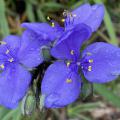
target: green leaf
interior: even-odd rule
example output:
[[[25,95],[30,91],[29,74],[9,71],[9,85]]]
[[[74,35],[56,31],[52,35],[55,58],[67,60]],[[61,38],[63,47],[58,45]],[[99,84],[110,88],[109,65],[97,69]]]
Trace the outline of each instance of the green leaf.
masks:
[[[28,18],[30,21],[31,22],[35,22],[35,18],[33,10],[33,8],[32,4],[28,1],[26,0],[26,11]]]
[[[68,114],[70,117],[74,117],[78,115],[83,112],[87,112],[99,107],[101,103],[99,102],[95,102],[97,103],[89,103],[81,104],[83,103],[79,104],[78,104],[74,106],[68,106],[68,108],[67,111],[68,109]]]
[[[116,35],[114,27],[109,14],[106,8],[105,9],[105,13],[104,22],[106,26],[106,28],[110,38],[110,42],[113,44],[118,45],[118,41]],[[102,0],[93,0],[97,3],[103,3]]]
[[[0,120],[11,110],[9,110],[3,107],[0,107]]]
[[[43,6],[40,7],[44,8],[44,7],[57,9],[64,8],[65,6],[61,4],[54,2],[47,2],[41,5]]]
[[[72,7],[71,5],[71,9],[74,9],[80,6],[83,2],[84,1],[80,1],[74,4],[73,5]]]
[[[14,110],[12,110],[5,115],[1,120],[10,120],[10,119],[15,117],[18,112],[18,109]]]
[[[119,97],[116,95],[111,91],[107,89],[105,85],[95,84],[94,85],[94,89],[100,94],[107,100],[115,106],[120,108],[120,97]]]
[[[4,0],[0,0],[0,27],[3,38],[4,37],[8,35],[9,35],[9,29],[7,19],[5,13],[5,5]]]
[[[38,19],[42,22],[46,22],[46,19],[44,13],[40,10],[42,9],[37,9],[37,13]]]

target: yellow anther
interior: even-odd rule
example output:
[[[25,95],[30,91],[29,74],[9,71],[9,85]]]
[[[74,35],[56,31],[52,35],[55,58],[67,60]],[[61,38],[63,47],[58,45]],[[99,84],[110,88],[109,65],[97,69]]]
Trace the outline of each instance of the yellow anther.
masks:
[[[72,81],[72,79],[67,79],[66,81],[67,83],[71,83]]]
[[[3,45],[8,44],[6,42],[2,41],[0,41],[1,44]]]
[[[71,50],[70,53],[72,55],[74,55],[74,50]]]
[[[12,62],[15,60],[12,58],[7,61]]]
[[[74,14],[73,13],[73,17],[76,17],[78,15]]]
[[[65,22],[65,19],[61,19],[61,22]]]
[[[88,71],[92,71],[92,66],[89,66],[88,69]]]
[[[93,63],[93,59],[91,59],[90,58],[89,63]]]
[[[8,54],[9,52],[8,48],[7,51],[4,53]]]
[[[92,53],[88,52],[87,53],[88,56],[92,55]]]
[[[2,65],[1,63],[0,68],[4,69],[4,67],[5,67],[3,63]]]
[[[51,17],[47,16],[47,20],[50,20],[50,18]]]
[[[67,62],[67,67],[71,66],[70,65],[70,62]]]
[[[54,27],[55,27],[55,23],[53,21],[51,26]]]

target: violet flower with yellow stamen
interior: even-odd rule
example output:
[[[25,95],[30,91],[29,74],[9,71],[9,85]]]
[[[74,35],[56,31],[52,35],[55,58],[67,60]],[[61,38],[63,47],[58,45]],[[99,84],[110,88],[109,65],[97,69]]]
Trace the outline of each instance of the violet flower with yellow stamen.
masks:
[[[87,25],[83,24],[79,24],[71,31],[66,32],[60,39],[54,47],[52,48],[51,53],[55,58],[59,59],[60,60],[53,63],[53,64],[49,66],[47,70],[43,79],[41,89],[42,93],[45,97],[44,105],[48,108],[59,108],[69,104],[75,101],[78,97],[80,93],[81,89],[82,80],[79,73],[80,71],[88,81],[95,83],[103,83],[111,81],[117,78],[120,73],[120,49],[115,46],[112,45],[107,43],[101,42],[94,43],[90,45],[81,53],[80,54],[80,49],[83,42],[89,38],[92,32],[90,28]]]
[[[10,108],[12,109],[17,107],[19,102],[25,95],[29,87],[29,85],[31,81],[31,75],[29,71],[28,70],[33,68],[37,66],[41,63],[42,63],[43,59],[42,55],[40,54],[40,50],[39,43],[36,39],[36,41],[32,41],[27,37],[26,36],[24,33],[22,37],[18,36],[10,35],[6,37],[5,37],[0,46],[0,105],[2,105],[8,108]],[[3,43],[5,44],[2,44]]]

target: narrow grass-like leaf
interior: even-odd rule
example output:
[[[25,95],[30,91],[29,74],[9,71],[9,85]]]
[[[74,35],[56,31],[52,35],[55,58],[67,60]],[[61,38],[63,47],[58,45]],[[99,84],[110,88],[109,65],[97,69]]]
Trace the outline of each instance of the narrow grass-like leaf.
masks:
[[[100,102],[95,102],[97,103],[90,103],[82,104],[72,107],[74,106],[70,107],[67,108],[69,108],[68,111],[69,114],[73,114],[75,112],[76,113],[77,111],[77,113],[89,111],[93,109],[98,107],[99,105],[100,107]]]
[[[106,8],[105,9],[105,13],[104,22],[106,26],[107,31],[109,35],[112,45],[113,44],[117,45],[118,43],[118,41],[116,35],[115,30],[113,25],[109,14]],[[93,0],[97,3],[102,3],[102,0]]]
[[[9,110],[3,107],[0,107],[0,120],[11,110]]]
[[[42,9],[37,9],[37,14],[39,21],[44,22],[46,22],[46,19],[44,13],[40,10]]]
[[[84,1],[79,1],[76,3],[72,5],[74,6],[71,6],[71,9],[74,9],[80,6],[83,2]]]
[[[3,38],[4,37],[8,35],[9,35],[9,29],[8,24],[5,13],[5,5],[4,0],[0,0],[0,27]]]
[[[58,9],[66,7],[64,5],[54,2],[47,2],[45,3],[41,6],[42,8],[46,7],[50,9],[50,8],[54,9]]]
[[[107,100],[115,106],[120,108],[120,97],[116,96],[113,92],[112,94],[112,91],[108,90],[105,86],[106,85],[94,84],[94,89],[100,94]]]
[[[26,0],[26,11],[28,18],[30,22],[35,22],[35,18],[33,10],[33,6],[32,6],[31,2],[30,2]]]
[[[10,120],[11,118],[15,118],[14,117],[18,111],[18,109],[14,110],[12,110],[5,115],[1,120]]]

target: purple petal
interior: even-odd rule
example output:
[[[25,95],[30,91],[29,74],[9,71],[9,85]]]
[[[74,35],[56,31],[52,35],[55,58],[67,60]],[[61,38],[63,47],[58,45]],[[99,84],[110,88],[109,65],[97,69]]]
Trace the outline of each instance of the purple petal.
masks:
[[[90,4],[84,4],[74,10],[72,13],[72,19],[68,14],[68,16],[65,21],[67,21],[65,23],[66,29],[70,29],[70,27],[75,27],[73,26],[81,23],[85,23],[83,22],[89,17],[92,12],[92,10]]]
[[[39,40],[38,39],[34,40],[29,37],[28,38],[29,31],[25,31],[22,36],[21,43],[21,47],[19,51],[18,58],[20,62],[21,63],[26,66],[26,67],[31,68],[38,66],[39,64],[43,62],[43,58],[39,44]]]
[[[79,56],[79,52],[80,48],[84,41],[88,39],[90,37],[91,33],[91,29],[87,26],[83,24],[80,24],[73,29],[72,30],[72,31],[65,32],[63,36],[60,39],[56,45],[52,48],[51,53],[54,57],[61,59],[72,59],[73,57],[73,54],[74,54],[77,56]],[[73,53],[72,55],[71,52],[72,50],[73,52]]]
[[[21,38],[18,36],[12,35],[10,35],[6,37],[3,39],[3,42],[5,42],[5,44],[2,44],[0,47],[1,49],[2,47],[2,51],[0,52],[4,53],[8,50],[13,54],[15,54],[13,55],[17,54],[19,47],[20,49],[21,42]]]
[[[60,30],[58,30],[58,26],[56,27],[51,27],[49,24],[45,23],[22,23],[21,25],[22,27],[28,29],[26,30],[30,30],[35,33],[36,33],[38,37],[40,37],[44,40],[48,40],[52,41],[56,39],[59,35],[61,33],[57,32]]]
[[[102,21],[104,17],[104,6],[99,4],[95,4],[97,5],[94,5],[90,8],[92,8],[92,14],[86,19],[84,23],[91,27],[91,28],[93,32],[97,30],[101,24]]]
[[[8,45],[10,49],[15,49],[20,47],[20,43],[21,41],[19,36],[11,35],[8,36],[3,39],[4,43],[5,41],[7,46]]]
[[[50,65],[46,72],[42,82],[42,84],[41,88],[42,94],[46,96],[45,101],[45,106],[48,108],[59,108],[64,106],[73,102],[78,98],[80,91],[81,83],[80,78],[76,73],[72,71],[67,67],[65,63],[61,62],[55,62],[54,64]],[[69,80],[67,82],[67,79],[71,79]]]
[[[101,4],[96,4],[92,6],[91,6],[88,4],[84,4],[82,5],[76,9],[72,12],[72,16],[71,18],[68,14],[68,16],[65,23],[66,25],[66,29],[69,29],[73,27],[78,24],[83,23],[89,26],[90,28],[91,26],[92,32],[93,32],[97,30],[101,23],[103,19],[104,15],[104,6]]]
[[[23,67],[18,64],[13,64],[8,67],[6,68],[5,69],[0,75],[0,105],[3,105],[4,106],[12,109],[17,107],[19,102],[24,96],[27,90],[28,90],[29,84],[31,80],[31,76],[29,72],[24,69]]]
[[[120,73],[120,49],[117,47],[110,44],[105,43],[101,42],[97,42],[97,43],[92,44],[87,47],[83,52],[83,55],[81,56],[86,56],[86,59],[93,60],[93,61],[90,66],[91,66],[91,71],[86,71],[88,72],[83,71],[86,78],[88,80],[92,82],[99,83],[103,83],[111,81],[117,78]]]
[[[19,40],[21,40],[19,36],[12,35],[8,35],[10,36],[5,37],[2,42],[4,43],[0,45],[0,70],[3,70],[7,61],[12,57],[13,59],[14,57],[16,61],[16,57],[21,44],[21,41]]]

